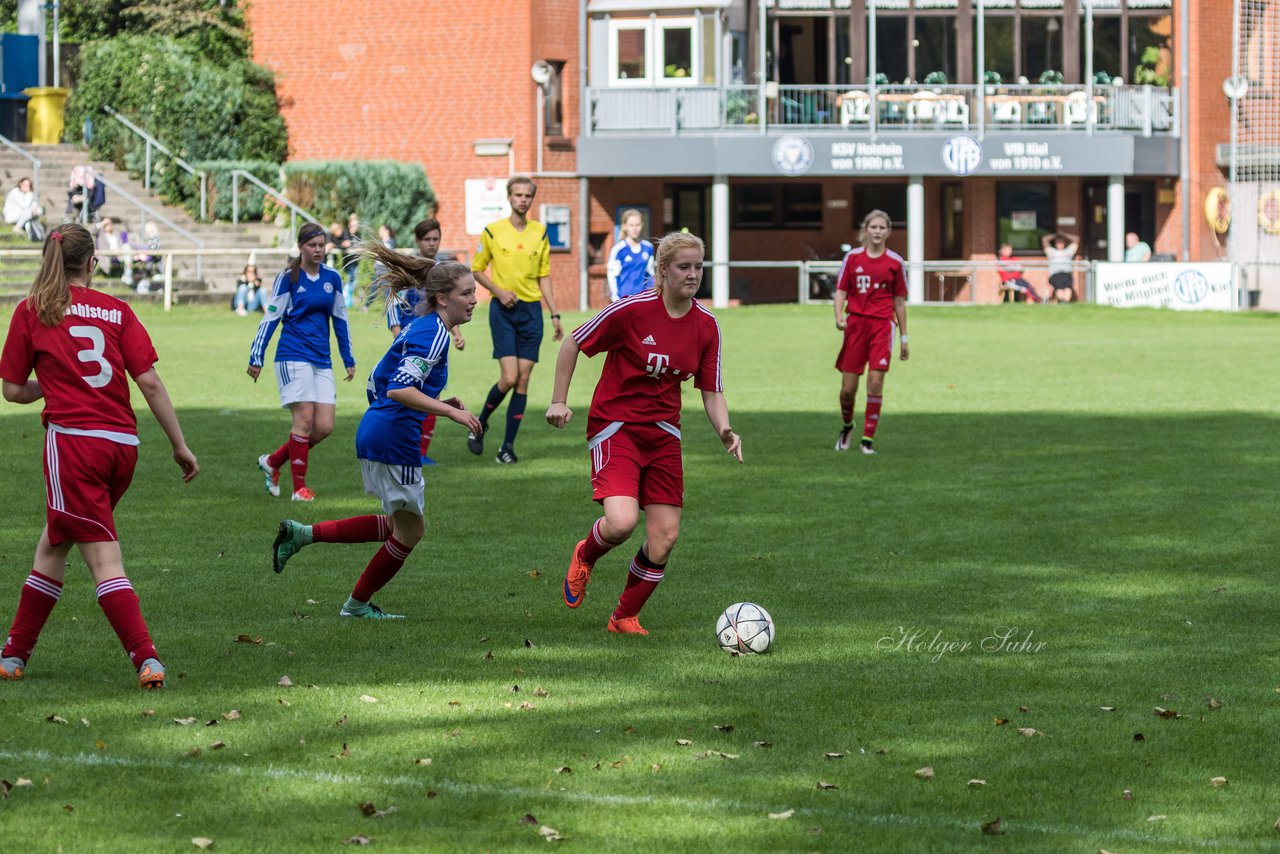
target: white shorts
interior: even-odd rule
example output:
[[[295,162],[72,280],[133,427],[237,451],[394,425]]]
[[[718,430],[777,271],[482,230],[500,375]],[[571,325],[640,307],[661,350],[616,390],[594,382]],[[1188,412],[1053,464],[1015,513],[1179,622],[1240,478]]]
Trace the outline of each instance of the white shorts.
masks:
[[[336,387],[332,368],[319,368],[307,362],[297,361],[274,362],[282,408],[302,401],[336,406]]]
[[[406,511],[419,516],[424,516],[424,484],[421,466],[401,466],[359,459],[365,491],[380,498],[384,512],[389,515],[397,511]]]

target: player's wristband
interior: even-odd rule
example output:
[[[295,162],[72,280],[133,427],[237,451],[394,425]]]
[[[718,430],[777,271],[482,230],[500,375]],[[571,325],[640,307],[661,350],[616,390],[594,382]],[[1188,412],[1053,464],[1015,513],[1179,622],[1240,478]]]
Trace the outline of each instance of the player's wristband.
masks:
[[[900,343],[904,344],[908,343],[908,336],[904,334],[903,334],[901,335],[900,336]]]
[[[562,400],[560,401],[555,400],[551,401],[552,406],[558,404],[563,405],[567,405],[567,400]]]
[[[557,320],[561,319],[561,315],[557,313],[550,315],[551,319],[556,320]]]

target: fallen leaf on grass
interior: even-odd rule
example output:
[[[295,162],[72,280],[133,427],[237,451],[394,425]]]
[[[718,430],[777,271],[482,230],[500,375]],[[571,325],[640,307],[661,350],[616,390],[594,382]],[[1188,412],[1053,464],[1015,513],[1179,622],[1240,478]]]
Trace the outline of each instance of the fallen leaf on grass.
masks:
[[[365,818],[381,818],[399,811],[397,806],[392,805],[383,810],[378,810],[372,802],[364,802],[358,805],[358,806]]]
[[[534,688],[533,694],[535,697],[544,698],[549,696],[549,692],[545,688],[541,687]]]
[[[13,786],[8,780],[0,780],[0,796],[6,799],[8,798]]]
[[[1214,697],[1207,697],[1207,705],[1208,709],[1212,710],[1216,710],[1222,708],[1222,703]]]
[[[519,819],[519,823],[523,825],[534,826],[540,825],[535,816],[531,814],[526,814]]]
[[[988,835],[998,835],[1003,833],[1001,823],[1001,819],[998,817],[990,821],[981,824],[981,833]]]
[[[1023,705],[1018,707],[1018,711],[1021,713],[1027,713],[1030,711],[1029,707]]]
[[[186,753],[187,758],[196,758],[202,755],[202,750],[198,747],[194,747]]]
[[[1155,715],[1162,718],[1169,719],[1178,718],[1179,714],[1175,710],[1162,708],[1163,707],[1154,707],[1154,713]]]
[[[1278,819],[1273,825],[1273,829],[1277,831],[1278,832],[1280,832],[1280,819]]]
[[[229,721],[236,720],[242,717],[241,711],[234,709],[222,714],[222,719]]]
[[[69,722],[67,720],[57,715],[53,715],[51,714],[45,718],[46,722],[57,724],[66,724]]]
[[[1009,723],[1009,719],[1001,717],[996,717],[993,722],[995,726],[1003,726]]]
[[[735,760],[739,758],[737,754],[732,754],[716,751],[705,751],[703,752],[695,753],[693,757],[697,760],[708,758],[712,756],[718,756],[727,760]]]
[[[538,833],[548,842],[561,841],[563,838],[561,834],[555,829],[548,826],[540,826]]]
[[[13,784],[13,788],[33,787],[33,783],[30,779],[18,777]]]
[[[81,717],[80,722],[83,726],[88,727],[91,725],[89,719],[85,717]]]
[[[794,814],[794,809],[790,809],[785,811],[777,813],[768,813],[768,819],[782,820],[791,818]]]
[[[730,724],[715,724],[711,726],[716,731],[724,733],[731,733],[734,729],[734,725]]]
[[[834,784],[820,780],[816,784],[815,788],[822,790],[833,790],[838,789],[838,786]]]
[[[522,710],[528,710],[530,711],[535,710],[536,707],[531,703],[526,701],[527,702],[523,702],[518,706]]]
[[[835,760],[844,758],[845,754],[840,752],[828,752],[824,754],[826,759],[831,760]]]
[[[490,649],[483,657],[484,660],[491,660],[495,657],[493,653]]]
[[[153,717],[156,715],[156,711],[153,709],[144,709],[140,714],[141,717]]]
[[[629,736],[634,735],[638,732],[634,726],[628,726],[623,730],[623,734]]]
[[[1147,818],[1146,821],[1151,822],[1167,820],[1167,815],[1160,814],[1158,815],[1152,815]]]
[[[309,598],[305,601],[307,605],[318,605],[322,603],[320,601]]]
[[[205,725],[207,727],[217,726],[219,722],[217,719],[212,719],[207,721]]]
[[[75,808],[72,804],[68,803],[63,806],[63,810],[68,813],[74,813]]]
[[[877,755],[887,755],[890,751],[886,748],[881,747],[875,751]]]
[[[428,790],[426,793],[426,798],[430,800],[436,798],[439,794],[433,790]]]
[[[1122,800],[1130,801],[1134,798],[1132,791],[1129,789],[1124,789],[1122,793]]]
[[[192,717],[185,718],[173,719],[173,722],[181,726],[189,726],[195,724],[198,718]]]
[[[914,776],[919,779],[930,780],[935,777],[934,769],[930,766],[926,766],[915,771]]]
[[[1227,777],[1217,776],[1211,779],[1211,785],[1216,788],[1220,788],[1225,787],[1228,783]]]
[[[196,837],[191,840],[192,844],[196,847],[203,850],[212,847],[214,844],[214,840],[202,837]]]
[[[524,641],[524,646],[531,649],[535,647],[535,644],[530,640],[526,638]]]
[[[813,827],[807,828],[806,832],[813,835],[820,835],[823,831],[820,826],[815,826]]]
[[[679,746],[687,747],[692,745],[692,741],[688,739],[676,739],[675,744]]]
[[[335,723],[335,727],[340,727],[346,724],[349,720],[348,716],[344,713]]]
[[[567,766],[562,766],[555,769],[555,774],[572,774],[572,769]]]
[[[460,701],[455,700],[451,700],[449,701],[448,701],[447,705],[452,706],[460,706]]]
[[[1100,706],[1099,709],[1105,712],[1112,712],[1116,710],[1116,707],[1108,706]]]
[[[377,703],[378,699],[370,695],[365,694],[360,696],[359,699],[361,702],[370,703]]]
[[[371,842],[370,838],[362,835],[356,835],[343,840],[342,844],[347,845],[369,845]]]
[[[541,577],[541,572],[537,569],[533,569],[528,572],[528,577],[535,580]]]
[[[1025,737],[1032,737],[1045,735],[1041,732],[1033,728],[1018,728],[1017,730],[1019,734]]]
[[[766,741],[757,741],[753,743],[755,747],[763,749],[768,749],[773,747],[772,742]]]
[[[251,636],[247,634],[239,634],[235,640],[236,643],[257,645],[261,645],[263,642],[263,636]]]
[[[975,788],[982,787],[988,784],[986,780],[974,778],[967,781],[967,786]]]
[[[106,745],[104,741],[98,738],[95,742],[95,748],[100,751],[106,750]]]
[[[279,679],[277,684],[281,687],[292,687],[293,685],[292,680],[286,675],[284,675]]]
[[[292,704],[283,698],[277,698],[278,703],[283,706],[289,706]]]
[[[226,744],[222,741],[216,741],[210,745],[210,750],[219,750],[225,748]]]
[[[414,764],[420,766],[427,766],[432,764],[432,759],[428,757],[421,758],[415,759]]]

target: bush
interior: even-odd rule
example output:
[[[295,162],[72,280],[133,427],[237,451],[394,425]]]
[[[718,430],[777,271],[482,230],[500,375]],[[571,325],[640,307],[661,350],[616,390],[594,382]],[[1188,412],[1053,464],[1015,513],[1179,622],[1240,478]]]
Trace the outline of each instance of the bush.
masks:
[[[279,188],[281,168],[277,162],[261,160],[212,160],[191,163],[196,170],[207,172],[208,191],[207,210],[211,219],[230,221],[233,214],[231,171],[236,170],[247,171],[269,186]],[[172,167],[165,171],[158,185],[158,193],[171,203],[180,204],[195,217],[199,212],[199,183],[185,171]],[[244,179],[239,182],[239,217],[241,221],[263,220],[265,192]]]
[[[402,235],[422,219],[435,214],[437,199],[421,165],[387,161],[304,161],[284,164],[286,195],[291,201],[310,212],[326,226],[335,221],[345,222],[351,212],[359,213],[362,224],[372,227],[385,223]]]
[[[272,74],[246,60],[208,61],[194,46],[155,36],[121,35],[112,39],[86,45],[81,55],[79,84],[67,101],[65,138],[77,142],[87,118],[92,124],[91,154],[136,172],[141,170],[143,144],[137,137],[102,111],[109,104],[188,161],[213,160],[258,160],[278,162],[286,155],[287,141],[285,126],[279,113]],[[153,159],[153,178],[158,166],[166,188],[185,179],[166,174],[176,168],[164,158]]]

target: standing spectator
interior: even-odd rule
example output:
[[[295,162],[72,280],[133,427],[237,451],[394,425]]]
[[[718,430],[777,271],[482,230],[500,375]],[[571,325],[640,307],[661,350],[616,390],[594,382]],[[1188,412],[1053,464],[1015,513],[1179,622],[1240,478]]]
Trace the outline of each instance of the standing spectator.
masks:
[[[563,586],[563,600],[569,608],[579,608],[594,565],[610,551],[626,543],[644,512],[645,540],[631,562],[624,589],[605,627],[611,633],[647,635],[637,616],[662,579],[680,530],[684,491],[680,423],[682,382],[691,379],[700,392],[706,416],[729,456],[743,462],[741,439],[731,428],[722,386],[720,329],[714,315],[694,300],[703,276],[703,241],[690,233],[672,233],[659,242],[656,283],[653,291],[610,305],[578,329],[563,343],[556,361],[554,388],[546,419],[553,427],[564,428],[573,416],[566,400],[579,353],[608,353],[587,415],[587,435],[592,464],[592,498],[603,506],[604,515],[595,522],[586,538],[575,545]]]
[[[476,285],[466,265],[458,263],[435,264],[430,260],[397,253],[370,241],[362,243],[359,251],[383,263],[388,288],[395,291],[418,290],[425,292],[423,309],[429,309],[403,331],[372,371],[368,385],[369,404],[356,431],[356,451],[366,492],[381,499],[382,515],[364,515],[306,525],[290,519],[281,523],[272,549],[273,568],[280,573],[290,558],[302,548],[316,542],[375,543],[381,545],[367,565],[338,616],[359,619],[400,619],[404,616],[386,613],[371,600],[399,572],[424,533],[424,478],[418,463],[419,422],[427,412],[444,416],[470,429],[478,429],[478,421],[457,398],[439,399],[448,379],[449,329],[470,320],[476,301]]]
[[[899,331],[900,359],[906,361],[909,355],[906,321],[906,285],[903,259],[885,246],[891,230],[891,221],[885,211],[873,210],[864,217],[859,236],[862,246],[847,254],[839,272],[834,300],[835,327],[844,333],[835,367],[841,372],[840,405],[844,423],[834,449],[844,451],[849,449],[859,379],[864,370],[868,370],[866,408],[860,450],[865,454],[875,454],[873,442],[882,411],[884,381],[890,365],[895,321]]]
[[[494,298],[489,307],[489,320],[493,343],[493,357],[500,362],[500,378],[489,392],[480,416],[481,431],[468,434],[468,449],[475,455],[483,454],[483,439],[490,417],[511,390],[515,390],[507,409],[506,432],[495,462],[502,464],[515,464],[514,442],[525,411],[530,373],[538,359],[543,334],[542,301],[546,302],[554,329],[553,341],[560,341],[564,333],[549,284],[550,252],[545,225],[526,217],[536,194],[536,185],[530,177],[514,176],[507,181],[506,190],[512,213],[508,218],[495,221],[486,227],[471,266],[477,282],[491,292]],[[492,267],[492,278],[483,271]]]
[[[108,216],[100,223],[96,240],[98,264],[106,276],[111,277],[120,276],[124,283],[132,286],[132,260],[127,241],[127,232],[116,232],[114,219]]]
[[[627,209],[621,216],[620,229],[621,237],[610,250],[607,268],[607,279],[611,301],[642,292],[653,286],[654,259],[654,248],[651,242],[640,238],[644,225],[643,215],[637,209]]]
[[[1078,237],[1062,232],[1045,234],[1041,239],[1042,248],[1049,263],[1049,284],[1054,302],[1071,302],[1075,299],[1073,269],[1073,262],[1078,249]]]
[[[96,179],[93,169],[88,166],[81,165],[72,168],[69,179],[68,202],[65,215],[68,220],[93,222],[97,223],[100,217],[98,211],[106,202],[105,186]]]
[[[392,227],[384,223],[378,226],[379,238],[383,246],[394,251],[397,248],[396,233]]]
[[[277,278],[251,348],[247,373],[256,383],[260,374],[267,346],[278,324],[284,325],[274,359],[281,405],[291,410],[291,428],[287,441],[272,453],[260,455],[258,462],[268,494],[278,497],[280,470],[287,461],[291,465],[294,501],[312,502],[316,495],[306,484],[309,450],[333,432],[336,403],[336,394],[330,345],[330,323],[337,338],[348,381],[354,379],[356,362],[352,356],[341,275],[333,268],[323,264],[326,244],[323,227],[307,222],[298,231],[299,254]]]
[[[1125,244],[1124,261],[1128,263],[1147,262],[1151,260],[1152,252],[1151,248],[1145,241],[1141,241],[1136,233],[1128,232],[1125,236]]]
[[[1042,303],[1042,299],[1024,277],[1024,269],[1019,259],[1014,258],[1012,244],[1004,243],[999,248],[998,269],[1004,301],[1008,300],[1011,294],[1021,294],[1028,298],[1035,303]]]
[[[245,266],[241,275],[237,278],[235,294],[233,300],[233,307],[239,316],[244,316],[257,311],[263,306],[260,291],[262,283],[255,264],[250,263]]]
[[[21,177],[16,186],[7,193],[3,209],[4,222],[12,224],[14,233],[25,233],[32,242],[43,242],[45,229],[39,218],[45,213],[36,200],[31,178]]]
[[[0,679],[21,679],[40,633],[62,593],[70,550],[76,545],[96,584],[98,603],[126,651],[142,688],[163,688],[167,676],[140,610],[139,600],[126,574],[112,514],[131,482],[138,457],[137,424],[127,381],[132,377],[172,447],[172,454],[187,483],[200,473],[197,459],[187,446],[169,395],[154,366],[158,358],[149,336],[127,303],[89,287],[95,265],[93,236],[82,226],[69,222],[52,231],[44,246],[40,270],[28,296],[14,310],[0,363],[4,399],[24,405],[43,400],[44,447],[47,494],[46,524],[40,535],[31,572],[22,589],[13,623],[0,656]]]

